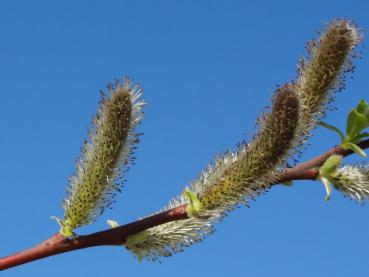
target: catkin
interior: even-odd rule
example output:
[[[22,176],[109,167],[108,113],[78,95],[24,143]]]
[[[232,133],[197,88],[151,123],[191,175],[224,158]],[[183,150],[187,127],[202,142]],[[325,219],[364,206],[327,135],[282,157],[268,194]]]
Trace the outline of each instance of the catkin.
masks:
[[[183,251],[185,247],[201,241],[204,237],[214,231],[213,224],[221,219],[240,202],[244,202],[258,195],[268,188],[277,167],[283,165],[294,144],[298,122],[299,104],[295,89],[287,85],[276,92],[271,113],[265,114],[259,121],[260,130],[250,144],[243,143],[239,146],[237,151],[233,153],[227,153],[217,158],[216,162],[201,173],[199,179],[191,184],[189,189],[195,193],[201,202],[203,207],[198,216],[183,220],[171,222],[151,228],[145,231],[145,240],[137,244],[127,246],[137,257],[155,260],[162,256],[169,256],[175,253]],[[174,199],[161,211],[189,203],[187,198],[182,195]]]
[[[299,63],[298,72],[298,78],[295,84],[297,90],[299,94],[301,106],[301,123],[299,127],[299,131],[302,135],[299,143],[303,143],[309,135],[309,132],[316,126],[317,122],[325,116],[329,103],[333,101],[335,92],[341,91],[344,87],[345,76],[347,72],[353,71],[354,67],[352,63],[352,59],[356,54],[352,51],[362,39],[362,35],[355,25],[352,21],[336,19],[325,29],[317,40],[313,40],[308,43],[307,47],[309,54],[308,59],[301,58]]]
[[[106,208],[112,204],[114,195],[120,188],[121,181],[123,177],[133,159],[132,155],[135,145],[138,141],[138,134],[134,132],[134,129],[140,121],[142,117],[142,113],[141,109],[144,103],[140,98],[143,91],[137,84],[133,85],[132,81],[126,77],[122,86],[117,80],[115,85],[108,86],[108,94],[102,93],[99,110],[93,120],[93,126],[89,133],[89,140],[86,140],[82,150],[81,156],[76,165],[76,171],[70,179],[70,183],[67,192],[67,196],[62,205],[64,209],[64,220],[62,223],[62,233],[69,234],[76,228],[94,222],[96,218],[102,214]]]
[[[329,179],[337,190],[341,192],[345,196],[350,198],[356,202],[361,203],[367,202],[369,199],[369,169],[367,165],[351,166],[347,165],[343,167],[336,170],[336,171]]]

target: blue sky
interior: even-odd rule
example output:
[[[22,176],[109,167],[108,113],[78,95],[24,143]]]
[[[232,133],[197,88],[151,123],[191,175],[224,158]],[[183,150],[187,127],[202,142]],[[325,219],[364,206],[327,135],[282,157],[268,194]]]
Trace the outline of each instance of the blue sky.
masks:
[[[159,209],[182,190],[221,151],[234,148],[236,143],[252,136],[257,115],[268,105],[275,86],[295,79],[297,58],[305,54],[305,43],[328,22],[337,17],[352,18],[365,30],[369,30],[368,5],[365,1],[85,1],[5,1],[0,2],[0,88],[1,98],[0,121],[0,162],[1,190],[0,197],[1,223],[0,256],[6,255],[37,243],[59,230],[57,224],[48,218],[53,215],[62,216],[61,202],[86,132],[96,108],[100,90],[109,82],[126,74],[132,77],[144,87],[147,106],[140,130],[145,133],[137,151],[137,162],[127,176],[128,181],[113,210],[106,212],[97,223],[80,229],[81,234],[106,229],[106,220],[110,218],[126,223]],[[251,208],[241,208],[230,215],[204,243],[192,247],[182,253],[158,263],[138,262],[122,247],[100,247],[65,254],[38,261],[7,271],[4,276],[152,276],[259,276],[369,276],[368,261],[369,206],[360,207],[334,191],[330,203],[324,202],[324,188],[319,182],[297,182],[292,188],[277,187],[251,204]],[[356,61],[356,74],[347,83],[347,89],[337,97],[336,106],[340,110],[332,112],[326,120],[343,128],[347,112],[362,98],[367,97],[369,88],[369,54],[367,48],[361,48],[363,59]],[[311,158],[338,143],[336,135],[319,128],[301,160]],[[359,162],[359,158],[349,158],[347,162]]]

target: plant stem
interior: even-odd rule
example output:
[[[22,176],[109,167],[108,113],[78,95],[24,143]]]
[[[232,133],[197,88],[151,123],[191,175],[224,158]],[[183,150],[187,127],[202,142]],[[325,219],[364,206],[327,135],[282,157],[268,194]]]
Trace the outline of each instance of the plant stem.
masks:
[[[48,239],[30,249],[24,250],[0,259],[0,270],[4,270],[13,267],[36,260],[44,258],[62,253],[95,246],[110,245],[120,245],[124,244],[127,237],[128,236],[165,223],[188,218],[186,211],[186,205],[182,205],[177,207],[143,219],[115,228],[105,230],[87,235],[76,236],[69,238],[64,237],[59,234],[55,234]],[[340,146],[336,146],[321,155],[287,170],[281,173],[274,182],[270,186],[276,185],[280,183],[296,180],[315,180],[319,173],[319,168],[325,161],[328,157],[334,154],[342,155],[344,157],[352,154],[354,151],[342,149]],[[369,148],[369,138],[358,144],[360,148],[364,149]]]

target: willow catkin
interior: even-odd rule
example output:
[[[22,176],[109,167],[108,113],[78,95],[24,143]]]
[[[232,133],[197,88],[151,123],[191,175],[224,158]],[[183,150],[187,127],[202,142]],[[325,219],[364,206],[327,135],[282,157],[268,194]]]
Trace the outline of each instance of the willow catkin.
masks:
[[[336,170],[335,173],[330,176],[329,180],[334,186],[338,190],[345,196],[350,198],[355,201],[359,203],[363,203],[369,201],[369,167],[366,165],[352,166],[346,165]]]
[[[299,104],[297,98],[296,91],[291,87],[287,85],[276,92],[273,102],[273,108],[271,113],[267,114],[260,121],[260,130],[249,145],[241,145],[236,153],[225,155],[223,162],[219,162],[219,166],[223,165],[221,177],[207,184],[193,184],[200,187],[202,192],[198,191],[199,198],[204,208],[209,210],[222,206],[227,206],[230,204],[240,202],[244,198],[256,196],[266,188],[268,187],[268,183],[273,179],[276,168],[284,163],[286,158],[293,147],[296,134],[296,126],[298,125],[299,111]],[[228,159],[231,163],[228,165]]]
[[[61,233],[65,235],[70,235],[75,228],[94,222],[96,218],[102,214],[105,208],[109,207],[112,203],[115,192],[119,191],[123,175],[128,169],[129,164],[132,162],[132,155],[135,145],[138,141],[138,134],[134,132],[135,126],[141,121],[142,115],[141,107],[145,104],[140,98],[143,91],[137,84],[133,84],[132,80],[125,78],[124,83],[122,85],[117,81],[115,86],[108,86],[108,95],[102,92],[102,96],[99,109],[93,120],[93,126],[89,133],[89,142],[87,139],[82,149],[81,156],[76,165],[76,171],[70,179],[70,183],[67,192],[67,198],[63,201],[64,215],[64,221],[61,222],[62,228]]]
[[[326,114],[327,105],[334,99],[334,93],[344,88],[344,81],[346,73],[353,70],[352,59],[355,55],[353,51],[354,47],[362,41],[362,36],[352,21],[336,19],[324,30],[318,39],[309,42],[307,47],[309,52],[308,59],[301,58],[298,70],[298,79],[295,85],[300,97],[301,109],[301,125],[298,130],[302,134],[300,142],[303,143],[311,130],[315,127],[317,122]]]
[[[242,202],[247,204],[249,199],[256,197],[268,188],[270,183],[279,175],[277,169],[282,168],[289,156],[295,153],[307,139],[311,131],[325,114],[327,106],[333,98],[333,92],[338,91],[342,88],[345,73],[352,70],[351,59],[354,55],[352,50],[361,40],[361,36],[357,29],[352,22],[345,20],[334,20],[316,42],[312,41],[309,45],[309,59],[300,61],[297,81],[278,90],[274,98],[272,112],[261,119],[259,123],[260,129],[250,144],[242,143],[235,152],[228,152],[217,158],[214,164],[201,173],[199,179],[195,181],[189,186],[189,190],[196,194],[202,205],[202,209],[197,216],[184,220],[172,222],[151,228],[145,231],[145,240],[139,243],[125,246],[139,257],[154,260],[162,256],[168,256],[181,251],[186,247],[202,240],[204,236],[213,232],[213,223],[220,220],[232,209]],[[190,202],[183,195],[172,200],[165,210]]]
[[[276,92],[271,113],[265,114],[259,123],[260,129],[250,144],[243,143],[235,153],[227,153],[217,158],[216,163],[201,173],[199,179],[191,184],[190,190],[194,192],[202,203],[203,208],[198,216],[183,220],[168,223],[151,228],[145,231],[145,241],[135,244],[126,245],[136,256],[150,260],[154,260],[162,256],[168,256],[178,252],[183,251],[184,247],[189,246],[202,240],[204,236],[213,232],[213,223],[220,220],[238,204],[256,196],[266,189],[273,178],[276,168],[284,164],[286,158],[294,146],[294,140],[296,136],[296,127],[298,123],[299,103],[296,93],[293,88],[287,85]],[[182,195],[172,200],[164,210],[170,209],[179,205],[189,203],[187,198]]]

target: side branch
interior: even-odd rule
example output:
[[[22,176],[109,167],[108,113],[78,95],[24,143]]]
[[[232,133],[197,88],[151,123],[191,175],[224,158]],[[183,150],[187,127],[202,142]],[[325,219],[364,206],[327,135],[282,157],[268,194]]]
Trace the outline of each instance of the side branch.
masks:
[[[105,245],[121,245],[125,243],[127,237],[150,228],[169,222],[188,218],[186,211],[186,205],[182,205],[172,209],[116,228],[110,229],[87,235],[83,235],[69,238],[56,234],[38,245],[34,247],[11,255],[0,259],[0,270],[4,270],[13,267],[36,260],[66,252],[72,251],[89,247]],[[325,161],[328,157],[334,154],[338,154],[345,157],[354,153],[350,150],[343,150],[340,146],[336,146],[321,155],[287,170],[277,178],[271,186],[284,182],[296,180],[315,180],[319,173],[319,168]],[[369,148],[369,139],[357,144],[363,149]]]
[[[287,169],[285,173],[284,173],[278,178],[276,180],[272,185],[276,185],[280,183],[289,181],[298,180],[316,180],[319,173],[319,167],[323,165],[327,158],[335,154],[340,155],[344,157],[348,156],[354,153],[352,150],[345,150],[340,146],[335,146],[323,154],[303,163],[300,164],[292,168]],[[369,148],[369,139],[367,139],[357,144],[360,148],[365,149]]]

